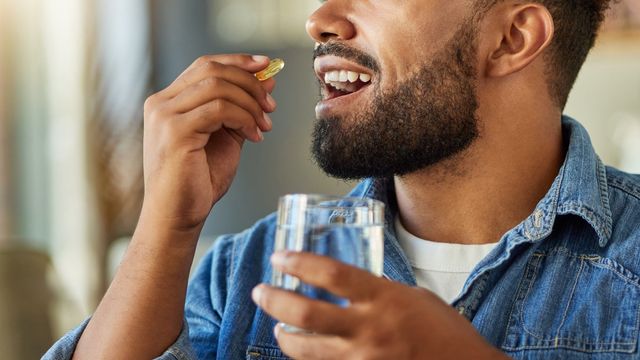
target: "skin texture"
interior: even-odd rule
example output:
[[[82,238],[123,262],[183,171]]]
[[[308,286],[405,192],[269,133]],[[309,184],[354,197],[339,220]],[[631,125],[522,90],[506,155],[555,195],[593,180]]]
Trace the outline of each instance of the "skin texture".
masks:
[[[261,84],[251,75],[267,66],[268,59],[239,55],[219,55],[200,58],[168,88],[149,98],[145,105],[144,163],[145,177],[145,200],[138,226],[121,267],[80,340],[73,359],[141,359],[157,357],[176,339],[182,327],[183,308],[189,270],[199,233],[209,212],[228,189],[235,174],[244,140],[259,141],[272,124],[263,114],[275,110],[275,102],[267,95],[275,85],[273,78]],[[466,149],[430,166],[394,178],[401,219],[407,230],[420,237],[450,243],[491,243],[527,216],[549,187],[564,158],[559,109],[548,96],[544,75],[546,66],[542,57],[553,37],[553,22],[547,10],[540,4],[506,0],[492,9],[478,24],[477,48],[473,60],[477,75],[475,82],[479,136]],[[497,359],[504,356],[481,338],[467,321],[431,293],[383,280],[358,269],[307,254],[283,254],[274,258],[274,265],[312,284],[353,300],[351,306],[343,310],[262,285],[253,292],[254,300],[277,320],[316,330],[321,336],[304,336],[276,333],[281,348],[293,358],[317,359],[328,358],[360,359],[387,358]],[[376,60],[379,76],[374,80],[381,91],[391,91],[398,83],[408,82],[443,49],[472,10],[471,1],[425,0],[327,0],[309,19],[306,30],[317,43],[335,42],[358,50]],[[320,118],[357,119],[357,112],[373,100],[368,92],[346,105],[315,108]]]

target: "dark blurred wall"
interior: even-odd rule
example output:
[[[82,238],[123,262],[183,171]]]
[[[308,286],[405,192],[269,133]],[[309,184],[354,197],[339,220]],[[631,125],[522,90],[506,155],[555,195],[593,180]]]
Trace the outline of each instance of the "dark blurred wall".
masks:
[[[243,52],[268,55],[285,59],[287,68],[278,75],[274,97],[278,103],[278,110],[272,115],[274,129],[261,144],[246,143],[240,168],[230,191],[214,209],[205,227],[203,235],[208,236],[241,231],[263,216],[276,210],[278,196],[295,192],[345,194],[354,184],[329,178],[321,172],[313,162],[310,153],[310,138],[314,117],[314,109],[318,96],[318,90],[312,70],[312,53],[313,43],[310,39],[307,48],[257,49],[235,48],[217,39],[210,33],[208,1],[200,0],[179,1],[160,0],[154,2],[154,47],[156,90],[166,86],[200,55],[233,52]]]

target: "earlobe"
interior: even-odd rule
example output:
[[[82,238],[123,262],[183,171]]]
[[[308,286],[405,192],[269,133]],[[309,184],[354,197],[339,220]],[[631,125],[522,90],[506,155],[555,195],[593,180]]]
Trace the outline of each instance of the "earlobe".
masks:
[[[505,17],[499,43],[495,50],[489,54],[486,72],[487,77],[503,77],[517,72],[525,68],[541,55],[543,51],[547,49],[553,38],[554,32],[553,18],[547,8],[540,4],[527,4],[508,8]]]

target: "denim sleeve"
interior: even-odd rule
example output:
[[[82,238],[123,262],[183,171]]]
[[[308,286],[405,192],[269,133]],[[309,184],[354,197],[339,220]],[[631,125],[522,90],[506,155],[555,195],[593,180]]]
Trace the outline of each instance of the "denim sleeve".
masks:
[[[221,336],[220,330],[228,293],[229,275],[233,265],[233,256],[234,236],[224,236],[217,239],[212,248],[205,254],[192,277],[188,287],[185,308],[185,318],[189,325],[191,342],[198,359],[213,359],[217,358],[219,337]]]
[[[70,360],[72,357],[80,338],[90,319],[89,317],[77,327],[66,334],[59,340],[43,355],[42,360]],[[185,322],[182,330],[176,342],[172,345],[160,356],[155,360],[193,360],[197,359],[193,352],[189,338],[189,331],[187,323]]]
[[[188,286],[185,308],[185,320],[183,328],[176,342],[167,349],[157,360],[177,360],[212,359],[216,358],[220,325],[226,299],[228,278],[231,264],[232,249],[234,237],[228,236],[219,238],[201,261]],[[83,323],[69,332],[54,344],[43,357],[44,360],[64,360],[71,359],[80,338],[89,321],[87,318]]]

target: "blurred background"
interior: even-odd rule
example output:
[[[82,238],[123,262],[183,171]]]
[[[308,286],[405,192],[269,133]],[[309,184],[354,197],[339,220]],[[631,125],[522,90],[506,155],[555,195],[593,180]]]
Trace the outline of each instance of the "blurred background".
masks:
[[[56,339],[91,313],[105,290],[134,229],[142,198],[141,148],[142,104],[148,95],[165,87],[200,55],[238,51],[285,58],[287,67],[278,77],[278,85],[274,95],[280,105],[273,117],[275,128],[261,145],[247,144],[236,181],[205,226],[198,254],[208,247],[218,234],[241,231],[276,208],[277,197],[286,193],[301,192],[344,194],[353,184],[327,178],[314,166],[308,149],[318,90],[312,72],[311,54],[313,45],[303,30],[306,17],[320,4],[314,0],[0,0],[0,349],[5,359],[37,359]],[[566,112],[580,120],[589,129],[596,148],[606,163],[635,173],[640,171],[640,2],[633,0],[620,3],[611,13],[608,22],[577,83]]]

